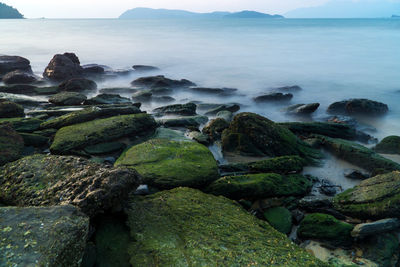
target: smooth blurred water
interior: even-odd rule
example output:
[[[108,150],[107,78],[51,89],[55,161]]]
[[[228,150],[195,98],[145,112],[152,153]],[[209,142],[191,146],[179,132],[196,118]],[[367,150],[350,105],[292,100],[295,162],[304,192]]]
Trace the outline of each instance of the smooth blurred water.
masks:
[[[0,54],[10,54],[23,56],[30,59],[35,72],[40,74],[54,54],[69,51],[76,53],[83,64],[90,63],[105,64],[115,68],[128,68],[135,64],[145,64],[158,66],[163,70],[159,73],[174,78],[187,78],[202,86],[239,88],[242,96],[226,98],[195,96],[189,94],[179,95],[178,99],[182,101],[186,98],[215,102],[237,101],[248,105],[244,110],[256,111],[274,120],[283,121],[294,120],[280,111],[281,106],[267,105],[254,105],[251,98],[274,87],[298,84],[305,90],[295,95],[291,103],[321,102],[321,107],[315,116],[319,118],[324,117],[326,108],[331,102],[356,97],[363,97],[385,102],[390,106],[389,116],[369,122],[380,131],[373,134],[379,137],[391,134],[400,134],[400,74],[400,20],[390,19],[293,19],[271,20],[250,19],[180,20],[48,20],[44,20],[0,20]],[[126,79],[100,84],[101,87],[110,86],[128,86],[133,76]]]

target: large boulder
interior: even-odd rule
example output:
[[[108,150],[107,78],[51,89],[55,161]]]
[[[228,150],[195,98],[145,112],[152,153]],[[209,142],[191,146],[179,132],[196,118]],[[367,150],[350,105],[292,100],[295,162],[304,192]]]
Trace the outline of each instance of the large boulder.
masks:
[[[133,241],[128,251],[131,257],[129,262],[134,266],[243,266],[252,265],[269,266],[273,265],[282,266],[328,266],[298,247],[266,223],[249,214],[235,202],[222,197],[208,195],[194,189],[178,188],[168,191],[164,191],[145,197],[134,198],[127,210],[128,218],[128,223]]]
[[[140,178],[135,171],[122,168],[113,168],[91,162],[80,158],[67,156],[58,156],[36,154],[5,165],[0,171],[0,201],[6,205],[19,206],[46,206],[72,204],[88,215],[93,216],[97,214],[119,206],[121,201],[132,191],[134,191],[140,182]]]
[[[32,73],[32,71],[29,60],[25,58],[17,56],[14,56],[0,55],[0,77],[4,76],[3,75],[16,70],[20,70],[25,72]]]
[[[400,136],[389,136],[387,137],[386,137],[382,140],[375,146],[374,150],[379,153],[390,154],[400,154]]]
[[[382,219],[394,217],[400,217],[400,172],[396,171],[390,173],[379,175],[363,181],[358,185],[351,189],[349,189],[338,195],[334,199],[334,207],[339,211],[350,216],[363,219]]]
[[[22,138],[10,125],[6,124],[0,124],[0,166],[4,165],[5,163],[13,161],[19,159],[22,155],[23,150],[24,146],[24,142]]]
[[[169,79],[162,75],[158,75],[160,76],[152,76],[139,78],[135,80],[131,83],[132,85],[133,86],[151,88],[177,88],[195,86],[196,84],[190,81],[185,79],[177,80]]]
[[[37,79],[33,74],[29,73],[20,70],[17,70],[10,72],[3,76],[2,81],[6,84],[29,84],[34,82],[38,80]]]
[[[100,119],[64,127],[58,130],[49,151],[55,154],[69,154],[74,153],[88,146],[109,142],[127,136],[132,138],[141,136],[142,137],[153,133],[157,125],[153,118],[147,114],[135,114],[131,115],[124,115],[112,117],[104,119]]]
[[[160,188],[167,189],[181,186],[196,187],[201,187],[219,178],[217,164],[211,152],[205,146],[195,142],[179,141],[173,141],[165,139],[152,139],[141,144],[134,146],[122,154],[115,164],[115,166],[123,166],[137,170],[143,177],[144,183]]]
[[[235,116],[228,129],[225,130],[222,135],[222,143],[223,151],[228,152],[238,152],[242,154],[253,156],[273,156],[298,155],[308,159],[317,158],[320,156],[318,152],[300,140],[290,131],[286,128],[277,124],[266,118],[253,113],[241,113]]]
[[[44,77],[56,82],[64,81],[65,80],[76,77],[80,77],[83,73],[83,69],[80,65],[80,61],[76,55],[72,53],[65,53],[63,54],[58,54],[54,56],[44,71],[43,76]]]
[[[328,113],[335,114],[355,115],[376,116],[383,115],[387,113],[389,109],[387,105],[383,103],[371,100],[365,99],[349,99],[351,100],[346,100],[333,103],[328,108]]]
[[[83,256],[83,252],[85,248],[89,230],[89,218],[71,206],[58,206],[54,207],[28,207],[24,208],[12,207],[0,207],[0,227],[1,231],[0,246],[0,266],[35,266],[64,267],[68,266],[75,267],[79,267]]]
[[[24,109],[21,105],[15,103],[10,101],[4,101],[0,100],[0,118],[8,118],[23,117],[25,116]]]
[[[80,93],[72,92],[61,92],[49,98],[49,102],[56,105],[63,106],[68,106],[79,105],[83,103],[87,98],[86,96]]]
[[[79,92],[83,91],[96,90],[97,88],[97,84],[93,81],[88,79],[82,78],[73,78],[63,82],[58,86],[59,90],[60,91]]]

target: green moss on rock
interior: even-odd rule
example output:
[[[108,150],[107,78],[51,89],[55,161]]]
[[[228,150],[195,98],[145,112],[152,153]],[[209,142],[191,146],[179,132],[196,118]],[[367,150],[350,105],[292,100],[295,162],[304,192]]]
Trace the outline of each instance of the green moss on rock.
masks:
[[[145,183],[161,188],[172,188],[180,186],[197,187],[203,186],[213,181],[218,178],[218,173],[217,164],[211,152],[204,146],[195,142],[175,141],[164,139],[152,139],[148,141],[132,147],[123,153],[116,162],[114,166],[125,166],[137,170],[143,177]]]
[[[11,124],[14,129],[18,132],[24,132],[31,133],[39,129],[40,125],[43,121],[39,119],[30,117],[28,118],[10,118],[0,119],[0,125],[5,124]]]
[[[148,196],[133,199],[127,212],[128,216],[128,223],[133,241],[129,249],[131,266],[270,266],[328,266],[298,247],[266,223],[250,215],[238,204],[225,198],[208,195],[196,190],[187,188],[178,188],[169,191],[165,191]]]
[[[280,232],[285,234],[289,234],[291,232],[292,226],[292,216],[291,212],[287,209],[283,207],[276,207],[266,210],[263,214],[264,218],[267,220],[270,225]]]
[[[19,134],[21,135],[24,141],[25,146],[42,147],[48,145],[49,141],[49,138],[38,134],[24,133]]]
[[[15,103],[10,101],[4,101],[0,100],[0,118],[6,118],[23,117],[25,116],[24,109],[21,105]]]
[[[359,244],[363,252],[363,257],[368,259],[376,263],[381,267],[388,267],[395,266],[399,253],[399,241],[394,234],[389,233],[386,233],[371,237]]]
[[[376,145],[375,150],[375,151],[379,153],[392,154],[400,154],[400,136],[387,136],[389,137],[385,137],[381,142]]]
[[[5,164],[5,163],[13,161],[19,159],[22,155],[23,150],[24,146],[24,142],[21,136],[9,125],[3,124],[5,125],[0,125],[0,166]]]

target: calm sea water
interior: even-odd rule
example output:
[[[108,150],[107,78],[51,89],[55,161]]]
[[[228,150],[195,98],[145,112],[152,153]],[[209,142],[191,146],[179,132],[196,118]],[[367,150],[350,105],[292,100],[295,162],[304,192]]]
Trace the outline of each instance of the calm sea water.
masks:
[[[297,84],[305,89],[293,97],[292,104],[300,103],[321,102],[321,107],[314,117],[320,119],[326,116],[325,110],[330,103],[348,98],[363,97],[385,102],[391,107],[389,115],[381,119],[367,122],[378,130],[374,135],[380,138],[390,134],[400,134],[400,20],[392,19],[354,19],[350,20],[314,19],[255,20],[251,19],[193,20],[115,20],[108,19],[90,20],[45,20],[0,20],[0,54],[21,55],[31,60],[34,71],[40,74],[54,54],[68,51],[76,53],[83,64],[96,63],[108,65],[114,68],[128,68],[134,64],[145,64],[158,66],[163,70],[159,73],[174,78],[187,78],[202,86],[239,88],[240,96],[229,98],[220,98],[182,94],[177,96],[178,100],[184,102],[186,98],[211,102],[240,102],[247,105],[243,110],[254,111],[278,121],[294,120],[280,111],[283,106],[267,105],[254,105],[251,98],[274,87]],[[102,83],[99,87],[114,86],[126,86],[137,76],[132,76],[121,80]]]

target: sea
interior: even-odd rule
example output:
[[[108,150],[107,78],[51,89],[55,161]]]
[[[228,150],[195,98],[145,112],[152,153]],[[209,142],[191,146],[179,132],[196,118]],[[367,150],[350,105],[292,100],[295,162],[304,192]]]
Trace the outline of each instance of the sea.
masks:
[[[326,112],[327,107],[333,102],[351,98],[366,98],[386,103],[391,111],[383,118],[366,118],[362,122],[366,131],[379,139],[389,135],[400,135],[400,19],[220,19],[183,19],[141,20],[97,19],[44,19],[0,20],[0,54],[24,56],[29,59],[35,73],[40,75],[54,54],[68,52],[76,53],[82,64],[94,63],[107,65],[115,69],[129,69],[136,64],[157,66],[161,69],[155,73],[176,79],[187,78],[202,87],[225,87],[238,89],[237,95],[220,97],[179,92],[175,97],[178,103],[201,101],[205,103],[241,103],[243,111],[256,112],[275,121],[286,121],[301,120],[283,113],[284,107],[291,104],[319,102],[321,106],[309,120],[326,120],[329,116]],[[254,104],[253,98],[264,93],[272,92],[276,87],[298,85],[304,89],[295,94],[290,103],[280,104]],[[129,86],[131,81],[145,74],[132,73],[119,79],[98,82],[99,88]]]

